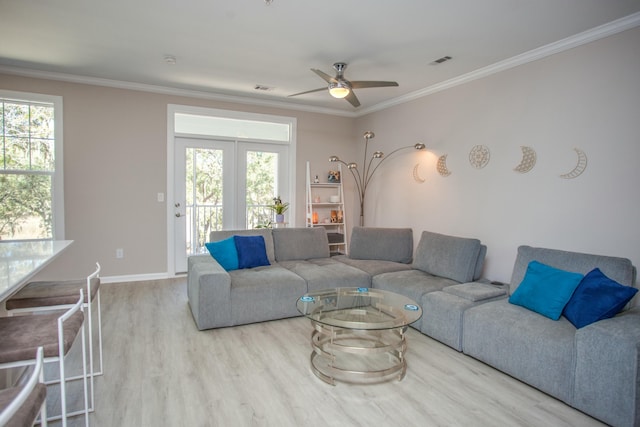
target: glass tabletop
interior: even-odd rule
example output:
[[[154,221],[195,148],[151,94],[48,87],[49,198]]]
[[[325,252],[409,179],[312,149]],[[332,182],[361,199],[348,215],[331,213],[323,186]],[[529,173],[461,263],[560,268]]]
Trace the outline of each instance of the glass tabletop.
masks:
[[[298,311],[313,321],[331,326],[349,329],[361,329],[365,330],[388,329],[403,327],[420,319],[422,315],[422,309],[416,302],[405,296],[390,292],[371,288],[353,288],[337,288],[308,293],[298,299],[297,304]]]

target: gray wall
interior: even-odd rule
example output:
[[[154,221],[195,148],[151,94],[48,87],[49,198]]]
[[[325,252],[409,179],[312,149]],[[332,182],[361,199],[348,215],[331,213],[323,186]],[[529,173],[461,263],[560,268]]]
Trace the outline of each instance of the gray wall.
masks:
[[[417,236],[422,229],[480,238],[488,247],[486,277],[509,281],[518,245],[523,244],[627,257],[640,266],[640,166],[640,27],[628,31],[426,97],[356,119],[356,133],[370,129],[376,133],[376,142],[383,151],[420,140],[431,149],[426,153],[405,154],[389,161],[374,182],[367,206],[367,223],[382,226],[412,226]],[[521,174],[512,170],[523,157],[519,146],[532,146],[537,153],[537,165],[528,173]],[[484,145],[490,148],[490,162],[482,170],[471,167],[468,153],[476,145]],[[578,161],[574,146],[585,150],[589,162],[584,173],[575,179],[560,179],[559,175],[571,171]],[[447,153],[447,165],[452,174],[445,178],[436,172],[437,158]],[[427,180],[421,184],[414,180],[412,172],[417,163],[419,176]]]

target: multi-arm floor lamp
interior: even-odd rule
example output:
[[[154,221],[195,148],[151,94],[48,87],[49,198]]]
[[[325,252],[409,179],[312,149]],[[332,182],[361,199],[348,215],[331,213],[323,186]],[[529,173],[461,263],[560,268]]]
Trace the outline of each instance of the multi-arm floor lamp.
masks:
[[[365,145],[363,166],[361,173],[356,162],[346,162],[342,160],[337,156],[330,156],[329,161],[342,163],[348,168],[356,182],[360,204],[360,225],[364,226],[364,203],[368,184],[376,171],[382,163],[396,152],[404,149],[413,148],[417,150],[421,150],[425,149],[425,144],[421,143],[416,143],[415,145],[398,148],[385,156],[383,152],[379,151],[375,151],[367,164],[368,146],[369,140],[375,137],[374,132],[368,131],[364,133]],[[377,160],[377,164],[373,165],[373,160]]]

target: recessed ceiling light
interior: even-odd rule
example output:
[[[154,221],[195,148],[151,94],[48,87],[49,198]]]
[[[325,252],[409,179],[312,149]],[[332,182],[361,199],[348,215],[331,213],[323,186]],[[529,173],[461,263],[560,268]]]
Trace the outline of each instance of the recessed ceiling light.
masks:
[[[164,58],[163,57],[165,63],[171,65],[175,65],[176,63],[176,57],[172,55],[165,55]]]

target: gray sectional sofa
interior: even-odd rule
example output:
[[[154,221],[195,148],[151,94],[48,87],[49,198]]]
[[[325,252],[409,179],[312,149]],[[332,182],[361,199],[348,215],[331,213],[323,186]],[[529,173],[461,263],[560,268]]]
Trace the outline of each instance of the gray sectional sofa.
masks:
[[[543,391],[592,416],[615,426],[640,425],[640,308],[631,308],[612,318],[578,329],[563,317],[555,321],[520,306],[509,303],[508,298],[522,281],[530,261],[535,260],[559,268],[584,274],[597,266],[609,277],[626,286],[634,286],[636,270],[628,259],[600,256],[524,246],[519,248],[510,285],[493,284],[480,279],[487,248],[478,240],[445,235],[424,231],[414,252],[413,231],[408,228],[401,229],[355,227],[352,232],[349,256],[329,256],[327,236],[324,228],[299,228],[264,230],[241,230],[213,232],[210,241],[219,241],[235,235],[263,235],[269,266],[227,271],[209,254],[189,257],[188,292],[189,303],[197,326],[200,330],[299,316],[294,303],[306,292],[323,288],[349,286],[378,288],[406,295],[423,305],[423,317],[412,326],[423,333]]]

